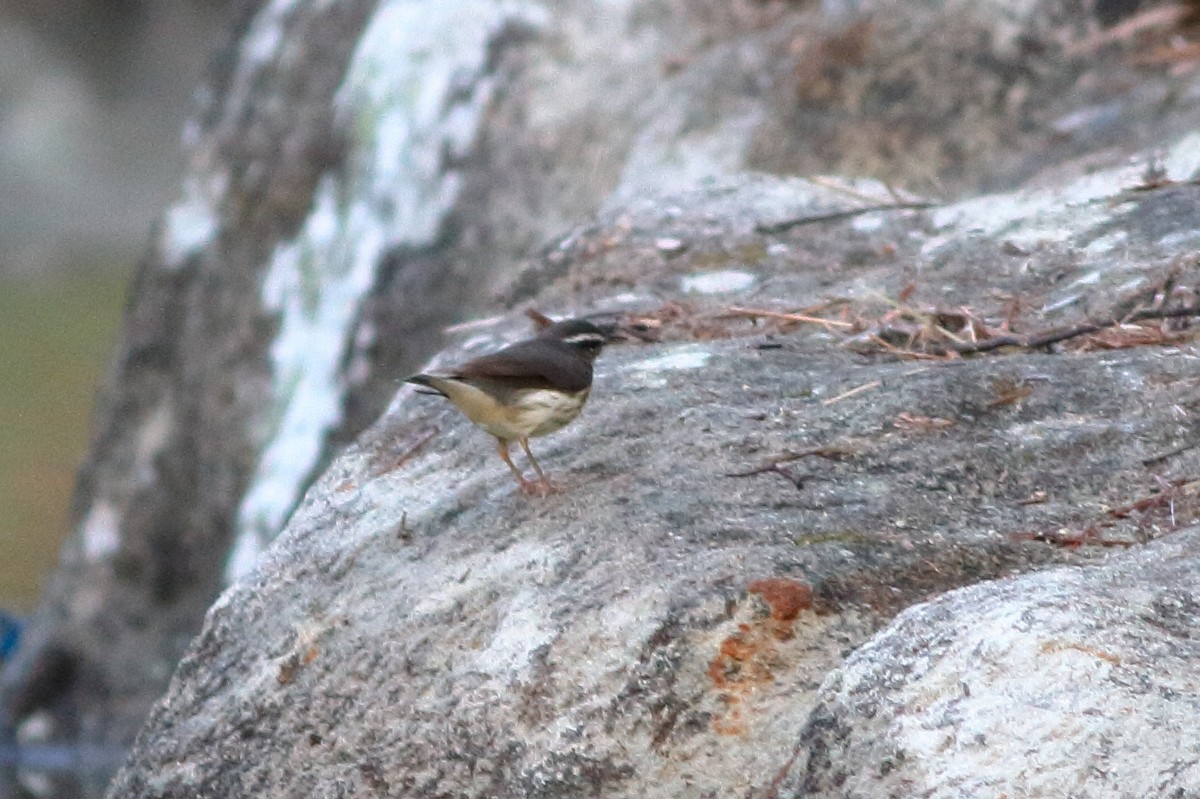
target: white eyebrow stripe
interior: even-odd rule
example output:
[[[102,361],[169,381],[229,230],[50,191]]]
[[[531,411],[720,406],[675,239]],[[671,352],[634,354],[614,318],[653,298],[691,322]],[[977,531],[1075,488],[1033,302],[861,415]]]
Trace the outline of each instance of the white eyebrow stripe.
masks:
[[[589,343],[604,344],[606,340],[602,335],[591,333],[579,333],[561,340],[566,344],[571,345]]]

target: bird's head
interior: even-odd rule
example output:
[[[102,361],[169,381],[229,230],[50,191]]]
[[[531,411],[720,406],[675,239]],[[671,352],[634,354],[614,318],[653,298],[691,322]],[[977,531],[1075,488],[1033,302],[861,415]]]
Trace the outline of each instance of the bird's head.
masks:
[[[540,339],[556,340],[566,345],[590,362],[594,361],[610,338],[603,330],[591,322],[581,319],[569,319],[554,323],[541,329],[536,336]]]

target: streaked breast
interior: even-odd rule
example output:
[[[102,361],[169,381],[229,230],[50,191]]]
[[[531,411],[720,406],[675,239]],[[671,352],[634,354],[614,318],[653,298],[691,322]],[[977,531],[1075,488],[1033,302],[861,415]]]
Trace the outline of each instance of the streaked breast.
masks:
[[[578,417],[588,397],[589,391],[585,390],[571,394],[548,390],[534,390],[522,393],[515,404],[513,419],[515,426],[521,430],[521,434],[528,437],[542,436],[557,431]]]

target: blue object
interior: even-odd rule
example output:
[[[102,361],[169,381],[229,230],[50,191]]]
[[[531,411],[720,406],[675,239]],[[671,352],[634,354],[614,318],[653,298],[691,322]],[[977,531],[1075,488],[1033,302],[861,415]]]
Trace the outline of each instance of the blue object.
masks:
[[[0,662],[11,655],[16,649],[19,643],[23,625],[20,619],[0,609]]]

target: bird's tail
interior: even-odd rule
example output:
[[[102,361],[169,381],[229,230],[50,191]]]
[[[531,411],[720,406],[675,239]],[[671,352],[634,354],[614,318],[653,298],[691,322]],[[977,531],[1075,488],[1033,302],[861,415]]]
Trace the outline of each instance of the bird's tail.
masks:
[[[415,391],[422,394],[436,395],[448,398],[446,393],[436,386],[436,382],[440,379],[424,374],[416,374],[404,379],[404,382],[411,383],[421,387]]]

